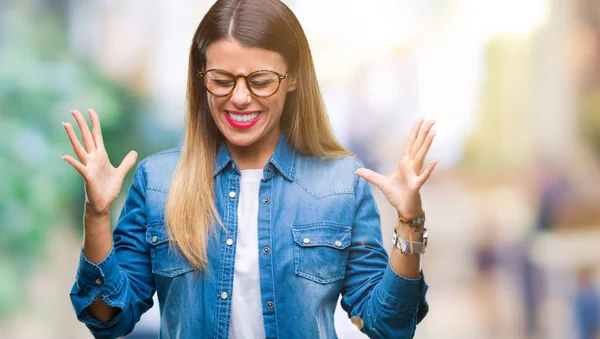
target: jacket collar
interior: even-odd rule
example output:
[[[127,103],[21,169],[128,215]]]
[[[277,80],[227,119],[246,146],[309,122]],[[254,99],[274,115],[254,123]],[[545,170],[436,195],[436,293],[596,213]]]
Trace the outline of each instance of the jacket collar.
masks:
[[[265,167],[265,168],[270,164],[276,167],[279,172],[288,180],[293,181],[294,177],[296,158],[296,152],[286,139],[285,135],[281,132],[277,146],[271,157]],[[231,156],[226,146],[224,141],[221,141],[217,153],[214,171],[214,175],[216,175],[231,163],[235,163],[234,159]],[[235,166],[235,170],[239,173],[238,166]]]

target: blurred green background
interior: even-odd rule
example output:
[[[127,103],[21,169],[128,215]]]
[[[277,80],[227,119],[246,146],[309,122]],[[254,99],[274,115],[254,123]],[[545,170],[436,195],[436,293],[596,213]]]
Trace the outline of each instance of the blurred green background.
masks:
[[[75,52],[70,46],[67,17],[57,2],[15,2],[1,5],[0,30],[0,153],[2,177],[0,181],[0,223],[2,234],[0,238],[0,318],[7,318],[35,306],[35,301],[27,299],[27,279],[43,262],[51,233],[75,232],[81,236],[82,207],[85,198],[80,178],[74,170],[60,159],[60,155],[73,153],[59,121],[70,121],[69,109],[78,109],[87,115],[86,108],[90,106],[100,112],[105,145],[113,163],[117,166],[131,148],[142,154],[155,153],[170,143],[167,137],[150,137],[161,128],[156,124],[141,123],[149,109],[146,95],[104,74],[90,58]],[[129,186],[132,173],[123,185]]]

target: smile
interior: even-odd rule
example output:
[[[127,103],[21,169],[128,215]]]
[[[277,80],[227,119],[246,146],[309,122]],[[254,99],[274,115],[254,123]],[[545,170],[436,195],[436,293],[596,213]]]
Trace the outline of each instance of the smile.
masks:
[[[234,128],[241,129],[246,129],[251,127],[257,123],[262,115],[261,112],[243,112],[225,111],[225,116],[227,120]]]

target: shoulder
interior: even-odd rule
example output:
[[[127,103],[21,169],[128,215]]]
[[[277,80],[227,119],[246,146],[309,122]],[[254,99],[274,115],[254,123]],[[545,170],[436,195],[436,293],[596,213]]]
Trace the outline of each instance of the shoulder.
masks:
[[[180,153],[180,148],[171,148],[151,155],[143,159],[142,161],[144,164],[146,171],[153,170],[157,168],[162,168],[166,166],[170,166],[174,167],[177,163]]]
[[[295,170],[294,181],[316,197],[322,197],[335,194],[354,194],[355,188],[359,177],[355,172],[358,168],[363,167],[362,163],[356,156],[346,156],[334,158],[319,156],[299,156],[297,161]]]
[[[146,180],[146,188],[166,192],[167,192],[170,181],[178,162],[180,154],[180,148],[173,148],[171,149],[167,149],[149,156],[140,161],[138,165],[138,170],[141,170],[145,176]]]

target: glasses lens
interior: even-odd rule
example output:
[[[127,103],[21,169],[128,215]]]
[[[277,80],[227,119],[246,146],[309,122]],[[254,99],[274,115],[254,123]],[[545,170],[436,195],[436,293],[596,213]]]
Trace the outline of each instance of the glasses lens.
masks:
[[[248,79],[252,91],[255,95],[260,96],[269,96],[275,93],[279,86],[279,78],[277,74],[269,71],[260,71],[252,74]]]
[[[234,86],[235,82],[235,78],[232,74],[225,72],[217,70],[211,70],[206,72],[204,76],[204,82],[208,91],[217,96],[222,95],[227,95],[231,91]]]

